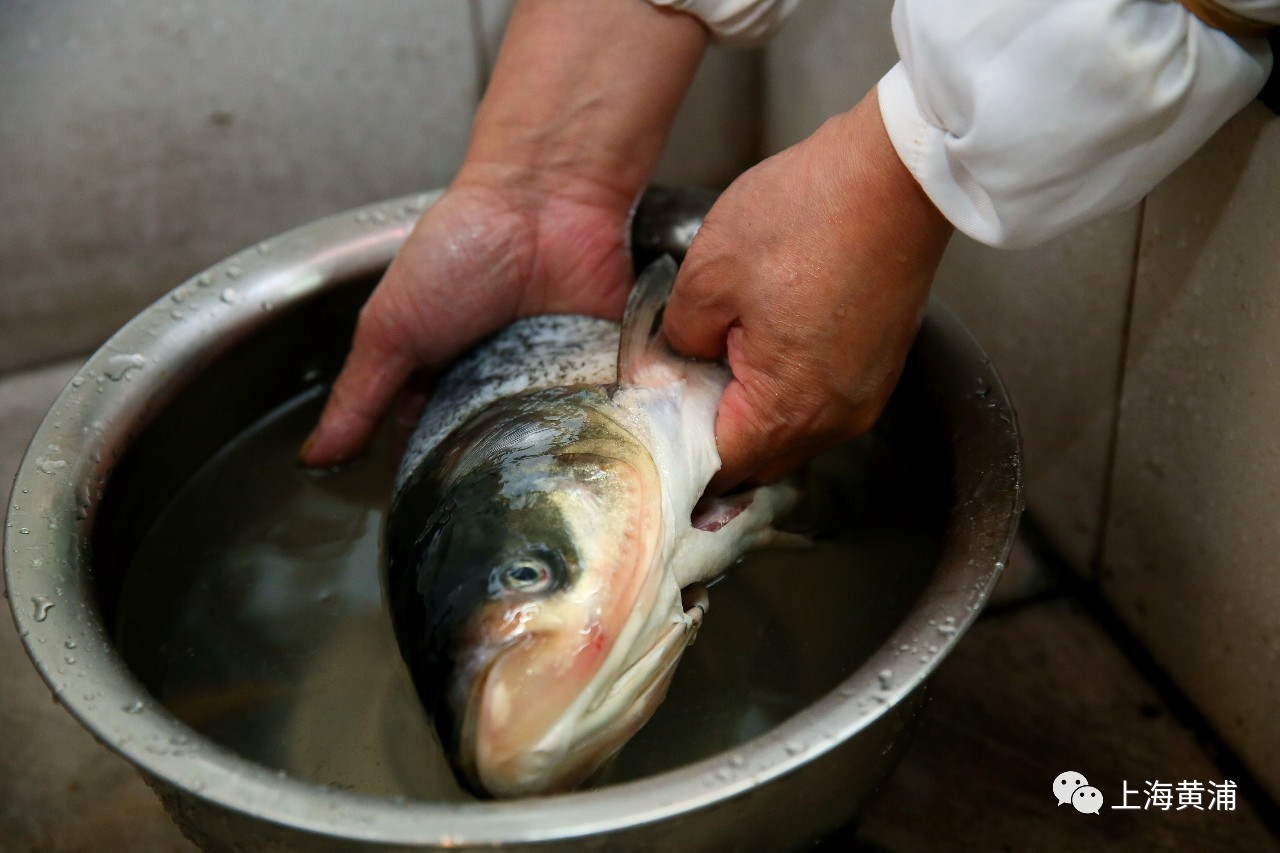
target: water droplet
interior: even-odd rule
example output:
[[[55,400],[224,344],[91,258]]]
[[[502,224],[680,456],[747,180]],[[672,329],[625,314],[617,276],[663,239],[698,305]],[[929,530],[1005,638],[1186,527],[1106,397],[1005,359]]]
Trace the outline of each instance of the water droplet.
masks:
[[[25,535],[29,534],[30,533],[29,529],[25,527],[21,527],[20,529],[19,527],[19,533]]]
[[[71,386],[74,388],[78,388],[82,386],[84,382],[84,378],[80,376],[76,376],[71,382]]]
[[[31,564],[33,569],[39,569],[42,565],[42,560],[39,558],[34,558]]]
[[[72,655],[67,655],[65,658],[66,663],[73,666],[76,662],[76,658]]]
[[[67,639],[64,644],[65,648],[69,649],[74,649],[78,646],[74,639]]]
[[[387,221],[388,217],[386,212],[382,210],[377,210],[373,215],[374,222],[383,223]]]
[[[892,684],[893,672],[889,669],[885,669],[880,671],[877,675],[881,690],[888,690]]]
[[[197,285],[201,287],[206,287],[212,284],[214,277],[211,272],[206,271],[197,278]]]
[[[366,211],[361,210],[355,213],[354,217],[354,221],[359,224],[364,224],[370,222],[370,214]]]
[[[806,743],[800,740],[795,739],[789,740],[784,744],[785,751],[790,755],[795,755],[804,751],[807,747]]]
[[[237,265],[231,265],[226,270],[226,276],[232,280],[237,280],[242,276],[243,272],[242,268]]]
[[[34,617],[37,622],[43,622],[47,617],[49,610],[56,605],[47,596],[41,595],[36,595],[32,597],[32,601],[34,608]]]
[[[180,303],[185,299],[186,294],[180,287],[171,292],[170,297],[173,302]]]
[[[59,471],[67,466],[67,462],[64,460],[41,457],[36,460],[38,470],[47,475],[56,475]]]
[[[185,316],[182,311],[175,309],[169,313],[171,318],[175,320],[182,320]]]
[[[122,707],[122,710],[130,714],[140,714],[144,709],[144,702],[140,699],[136,699],[129,704]]]
[[[744,756],[740,754],[738,754],[731,757],[729,763],[733,768],[740,768],[746,765],[746,760]]]
[[[717,770],[715,775],[718,780],[723,781],[727,781],[733,778],[734,774],[733,770],[728,767],[722,767]]]
[[[269,241],[262,241],[256,246],[257,252],[261,255],[267,255],[271,250],[271,245]]]
[[[938,626],[936,629],[939,635],[948,636],[956,633],[957,629],[953,624],[944,624]]]
[[[139,353],[132,354],[121,354],[112,356],[108,361],[109,367],[104,371],[104,375],[112,381],[118,381],[126,377],[131,371],[140,370],[145,366],[146,361],[145,356]]]
[[[233,304],[238,300],[239,296],[238,292],[232,288],[227,288],[221,292],[221,301],[227,304]]]

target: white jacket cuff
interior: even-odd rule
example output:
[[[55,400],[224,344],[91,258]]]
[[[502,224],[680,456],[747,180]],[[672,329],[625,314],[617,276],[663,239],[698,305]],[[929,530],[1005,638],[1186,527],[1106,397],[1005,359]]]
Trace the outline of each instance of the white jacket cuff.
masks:
[[[795,8],[800,0],[649,0],[653,5],[667,7],[693,15],[703,22],[717,43],[730,47],[750,47],[761,43],[780,27],[784,20]]]
[[[1134,204],[1206,141],[1229,118],[1257,94],[1270,70],[1271,58],[1264,40],[1238,41],[1201,23],[1177,3],[1146,0],[995,0],[897,0],[893,14],[894,35],[901,60],[879,83],[878,94],[884,124],[902,161],[943,214],[962,232],[993,247],[1020,247],[1042,242],[1097,216]]]

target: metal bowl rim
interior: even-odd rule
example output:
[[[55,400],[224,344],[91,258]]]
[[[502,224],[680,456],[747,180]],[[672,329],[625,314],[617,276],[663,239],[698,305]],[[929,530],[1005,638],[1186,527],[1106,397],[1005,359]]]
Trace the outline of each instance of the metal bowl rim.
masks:
[[[989,552],[976,559],[942,566],[896,631],[862,666],[831,693],[767,733],[726,753],[640,780],[582,792],[516,801],[436,804],[385,799],[289,778],[230,752],[186,727],[147,695],[108,640],[84,578],[85,546],[75,544],[93,522],[93,508],[77,496],[95,476],[105,476],[111,465],[97,458],[147,411],[146,398],[197,370],[202,357],[265,326],[275,310],[310,298],[323,289],[384,268],[420,214],[441,195],[436,191],[371,204],[312,222],[228,258],[184,282],[121,329],[89,359],[66,386],[34,436],[16,475],[5,533],[5,574],[12,614],[28,654],[60,703],[103,743],[155,778],[230,810],[319,835],[365,841],[449,844],[564,839],[652,822],[722,801],[790,773],[863,730],[917,689],[961,637],[993,587],[1011,547],[1021,506],[1020,466],[1015,463],[983,499],[1004,523]],[[939,321],[957,345],[982,352],[944,307],[934,302],[926,322]],[[1003,384],[984,358],[973,367],[992,390],[987,399],[1013,415]],[[132,355],[143,354],[144,364],[114,380],[102,378]],[[927,637],[936,652],[906,660],[894,650],[920,646]],[[95,674],[92,693],[71,677],[71,670]],[[1016,428],[1000,452],[1019,455]],[[65,645],[75,641],[77,661],[68,665]],[[177,304],[189,319],[165,322]],[[41,595],[50,606],[38,617]]]

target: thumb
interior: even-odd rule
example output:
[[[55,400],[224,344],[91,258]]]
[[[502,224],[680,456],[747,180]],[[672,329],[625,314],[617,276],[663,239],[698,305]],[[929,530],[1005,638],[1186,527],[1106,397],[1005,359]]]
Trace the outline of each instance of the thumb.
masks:
[[[737,317],[728,301],[717,297],[705,276],[699,276],[687,260],[680,270],[663,313],[662,334],[675,351],[687,357],[705,359],[718,359],[726,355],[726,340],[730,326]]]
[[[717,447],[722,465],[706,489],[709,494],[722,494],[744,484],[756,485],[766,483],[803,465],[808,459],[808,452],[787,441],[785,422],[780,420],[776,401],[761,406],[763,401],[753,399],[751,387],[734,378],[726,388],[718,407],[715,429]]]

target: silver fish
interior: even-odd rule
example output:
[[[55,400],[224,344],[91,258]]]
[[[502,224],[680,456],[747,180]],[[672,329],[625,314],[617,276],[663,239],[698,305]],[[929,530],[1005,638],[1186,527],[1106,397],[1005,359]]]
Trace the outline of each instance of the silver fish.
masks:
[[[666,257],[645,270],[629,300],[623,325],[580,316],[542,316],[518,321],[466,356],[441,380],[404,457],[387,523],[387,590],[401,650],[459,779],[478,795],[512,797],[570,790],[589,780],[650,717],[665,695],[676,664],[697,630],[705,604],[684,608],[680,590],[719,575],[749,549],[775,541],[772,521],[795,502],[792,488],[777,484],[707,504],[698,500],[720,464],[713,433],[717,403],[731,375],[724,365],[675,356],[654,328],[677,272],[675,262]]]

